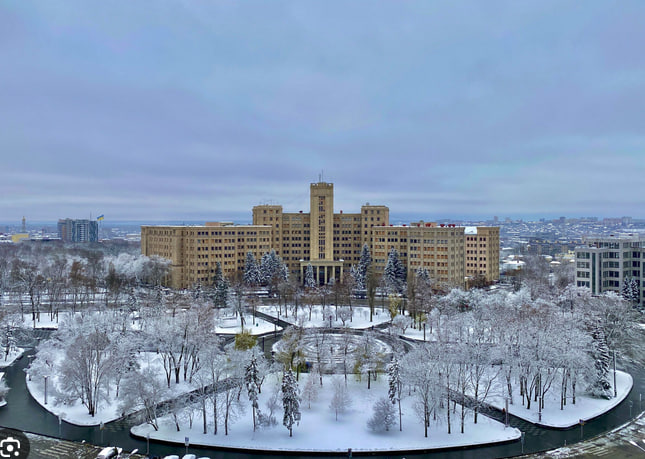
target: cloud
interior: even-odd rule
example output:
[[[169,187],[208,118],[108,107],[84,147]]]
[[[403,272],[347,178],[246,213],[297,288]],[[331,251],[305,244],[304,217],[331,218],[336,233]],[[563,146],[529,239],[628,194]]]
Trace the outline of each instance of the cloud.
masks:
[[[605,2],[568,3],[559,1],[426,3],[326,2],[322,4],[295,2],[107,2],[90,8],[83,2],[48,3],[11,0],[0,5],[0,57],[10,71],[0,73],[0,148],[3,160],[0,176],[0,218],[14,221],[24,214],[39,220],[86,214],[99,207],[114,218],[169,219],[210,219],[212,215],[247,215],[254,204],[271,201],[283,204],[286,210],[308,210],[308,185],[322,173],[337,185],[336,208],[356,212],[365,201],[389,205],[392,212],[418,213],[420,218],[550,214],[615,216],[616,212],[637,217],[641,211],[638,186],[642,177],[645,63],[636,44],[645,41],[645,4],[625,1],[619,9]]]

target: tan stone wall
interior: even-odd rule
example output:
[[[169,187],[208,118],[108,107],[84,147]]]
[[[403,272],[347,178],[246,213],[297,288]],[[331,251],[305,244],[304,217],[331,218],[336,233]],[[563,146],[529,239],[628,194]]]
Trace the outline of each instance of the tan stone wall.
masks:
[[[174,288],[187,288],[196,284],[211,285],[217,262],[221,264],[223,273],[229,277],[243,270],[247,252],[252,252],[258,261],[263,255],[271,250],[272,229],[268,226],[205,226],[142,226],[142,253],[146,255],[158,255],[171,260],[171,278],[167,284]]]

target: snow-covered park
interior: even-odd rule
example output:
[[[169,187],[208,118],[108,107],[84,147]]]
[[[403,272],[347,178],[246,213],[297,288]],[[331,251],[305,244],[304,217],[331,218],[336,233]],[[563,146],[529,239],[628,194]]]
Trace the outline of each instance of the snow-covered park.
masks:
[[[557,428],[568,428],[576,425],[581,421],[587,421],[605,413],[621,403],[629,394],[633,386],[633,379],[631,375],[618,370],[616,374],[616,396],[608,399],[592,397],[585,393],[577,395],[575,405],[570,401],[560,409],[559,392],[555,391],[548,392],[545,398],[544,408],[540,411],[538,402],[532,404],[530,409],[526,409],[526,404],[522,404],[518,389],[514,394],[514,403],[509,405],[509,413],[532,423]],[[501,392],[498,380],[496,390],[486,402],[500,409],[505,409],[506,403],[505,397],[495,394]],[[610,371],[610,381],[613,381],[613,371]]]
[[[387,310],[380,307],[375,308],[371,322],[370,319],[370,311],[368,307],[364,306],[343,306],[312,304],[314,305],[301,305],[296,313],[294,307],[290,306],[287,314],[285,314],[285,306],[280,307],[276,305],[266,305],[258,307],[258,311],[297,326],[306,328],[319,327],[330,327],[358,329],[366,329],[390,322],[391,317]]]
[[[381,375],[376,381],[372,381],[368,391],[366,380],[358,381],[352,376],[348,379],[343,407],[336,418],[337,403],[333,400],[337,392],[336,387],[345,385],[342,375],[326,375],[321,387],[315,375],[301,374],[299,384],[302,399],[300,403],[301,421],[293,427],[293,436],[289,437],[289,431],[282,424],[282,407],[275,409],[277,424],[254,431],[250,406],[245,396],[247,406],[241,406],[237,421],[233,424],[226,436],[221,428],[217,435],[213,435],[213,423],[208,420],[207,433],[203,433],[202,418],[195,414],[192,429],[186,414],[180,422],[180,432],[171,416],[161,418],[158,432],[146,423],[131,429],[133,435],[183,444],[185,437],[189,437],[191,444],[231,448],[258,449],[277,451],[328,452],[346,452],[350,447],[354,452],[419,450],[481,444],[513,440],[520,438],[520,431],[487,418],[480,417],[478,424],[473,424],[472,415],[467,416],[465,433],[461,435],[458,419],[453,420],[452,433],[448,434],[446,421],[443,417],[432,421],[428,437],[424,437],[424,428],[414,411],[415,397],[404,397],[402,404],[402,429],[396,424],[387,431],[374,432],[368,426],[368,421],[372,415],[374,405],[379,398],[387,397],[388,389],[387,376]],[[264,383],[258,404],[262,410],[268,411],[267,404],[280,388],[280,375],[274,375]],[[317,389],[312,401],[308,401],[311,386]],[[206,411],[211,412],[213,407],[209,406]],[[308,385],[309,377],[314,381]]]

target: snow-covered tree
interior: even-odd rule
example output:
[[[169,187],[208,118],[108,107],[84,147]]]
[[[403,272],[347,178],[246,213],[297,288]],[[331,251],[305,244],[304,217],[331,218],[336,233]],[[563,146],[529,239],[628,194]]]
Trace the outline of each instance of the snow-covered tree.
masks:
[[[401,402],[403,383],[398,359],[395,355],[387,368],[388,380],[388,399],[391,405],[398,404],[399,423],[400,431],[402,430],[402,417]],[[387,426],[385,430],[389,430],[389,426]],[[376,414],[376,405],[375,407],[375,416]],[[382,416],[385,413],[381,412]]]
[[[392,320],[391,324],[393,329],[398,333],[404,334],[408,328],[412,326],[413,322],[411,317],[405,315],[397,314]]]
[[[303,362],[302,355],[302,342],[305,331],[304,327],[290,326],[284,330],[281,342],[282,344],[280,352],[275,355],[275,360],[283,364],[284,368],[294,370],[299,369]]]
[[[281,388],[282,392],[283,412],[283,424],[289,431],[290,438],[292,436],[293,424],[300,419],[300,401],[298,391],[298,385],[292,370],[287,370],[284,375]]]
[[[88,410],[88,414],[94,416],[98,409],[100,401],[104,395],[109,375],[115,366],[115,357],[110,337],[104,330],[97,328],[88,332],[79,334],[72,339],[65,350],[65,357],[60,367],[62,391],[81,400]]]
[[[0,401],[4,401],[4,400],[10,389],[8,387],[4,378],[0,379]]]
[[[152,426],[154,430],[158,430],[159,426],[157,414],[157,405],[166,398],[167,393],[163,383],[149,367],[145,369],[133,371],[126,375],[122,383],[122,397],[120,403],[120,410],[125,413],[135,410],[139,410],[146,423]]]
[[[253,425],[254,432],[256,430],[257,424],[256,413],[259,409],[258,401],[259,387],[259,378],[257,360],[253,352],[251,358],[245,369],[244,381],[246,385],[248,397],[252,407]]]
[[[637,305],[639,301],[640,297],[639,280],[635,278],[626,277],[623,282],[621,289],[621,294],[623,298],[632,305]]]
[[[275,250],[272,250],[268,253],[266,253],[262,256],[259,269],[261,283],[269,287],[270,292],[276,292],[279,283],[287,280],[288,276],[288,269],[285,269],[285,265],[282,259],[276,254]]]
[[[592,346],[591,355],[594,362],[593,373],[590,377],[590,383],[587,389],[592,396],[596,397],[609,399],[613,396],[612,387],[609,376],[611,361],[611,357],[610,352],[603,329],[599,326],[595,326],[592,332]]]
[[[439,354],[435,354],[426,346],[417,348],[406,354],[401,363],[403,378],[414,390],[412,394],[416,398],[415,411],[424,425],[424,436],[427,437],[431,418],[442,398],[442,389],[444,385],[439,374],[438,363],[435,357]]]
[[[302,399],[307,402],[308,408],[311,408],[311,402],[317,400],[319,391],[319,386],[312,374],[310,373],[308,376],[304,386],[302,390]]]
[[[228,280],[224,277],[220,262],[217,262],[213,279],[212,290],[213,288],[213,296],[212,294],[213,305],[217,308],[221,308],[226,307],[228,303],[229,293],[229,284]]]
[[[369,268],[371,264],[371,256],[369,246],[368,244],[364,244],[362,248],[358,264],[356,268],[352,268],[351,272],[354,278],[355,282],[355,286],[357,290],[361,291],[366,290],[366,283],[367,273]]]
[[[375,402],[373,409],[373,414],[367,423],[369,429],[375,432],[388,431],[396,424],[396,415],[394,405],[385,397],[381,397]]]
[[[313,358],[314,364],[313,373],[317,373],[319,377],[319,381],[321,386],[323,385],[323,376],[331,362],[331,353],[330,346],[328,343],[328,335],[316,329],[311,329],[307,333],[309,336],[310,341],[313,345]]]
[[[345,384],[342,379],[336,377],[333,381],[333,386],[334,392],[329,406],[330,410],[335,413],[335,419],[338,420],[338,415],[346,412],[350,408],[352,404],[352,400],[350,396],[349,392]]]
[[[399,257],[398,251],[393,246],[388,254],[388,258],[383,275],[386,288],[390,293],[401,294],[405,292],[406,269]]]
[[[251,251],[249,251],[246,256],[244,268],[244,272],[243,279],[244,283],[249,287],[254,287],[260,284],[261,280],[260,278],[260,274],[256,259]]]
[[[305,278],[304,283],[306,288],[311,289],[315,288],[317,285],[314,276],[313,266],[309,263],[306,268],[305,271]]]
[[[228,374],[228,366],[229,362],[227,357],[221,349],[219,338],[215,337],[213,339],[205,341],[201,347],[199,357],[204,363],[200,368],[196,376],[197,386],[202,389],[198,390],[198,397],[202,403],[203,433],[205,434],[207,430],[207,423],[206,402],[210,401],[212,407],[213,429],[213,434],[217,435],[219,422],[222,417],[218,410],[220,404],[217,390],[206,391],[205,388],[210,387],[216,388]]]

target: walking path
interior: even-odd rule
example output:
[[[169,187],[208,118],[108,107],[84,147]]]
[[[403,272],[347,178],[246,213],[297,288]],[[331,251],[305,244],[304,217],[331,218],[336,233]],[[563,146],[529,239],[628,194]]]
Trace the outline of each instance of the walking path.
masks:
[[[538,458],[576,458],[605,457],[613,459],[632,458],[640,458],[645,457],[645,444],[642,439],[645,439],[645,411],[635,419],[607,433],[579,443],[570,446],[566,446],[543,453],[523,456],[525,458],[537,459]],[[639,447],[629,443],[633,441],[637,443]]]

